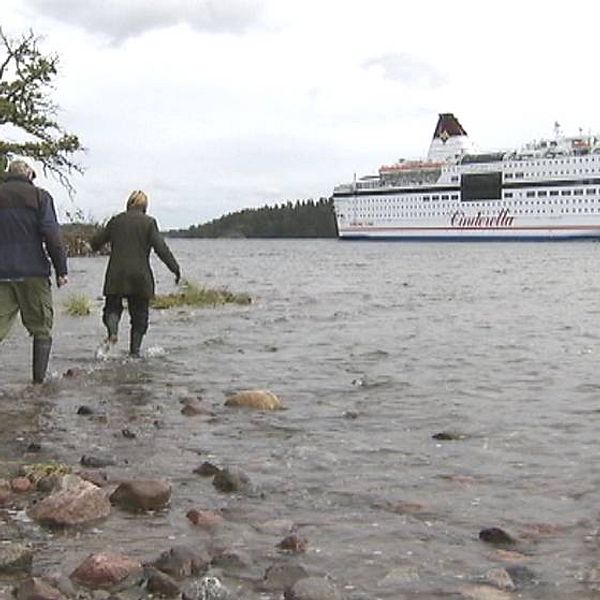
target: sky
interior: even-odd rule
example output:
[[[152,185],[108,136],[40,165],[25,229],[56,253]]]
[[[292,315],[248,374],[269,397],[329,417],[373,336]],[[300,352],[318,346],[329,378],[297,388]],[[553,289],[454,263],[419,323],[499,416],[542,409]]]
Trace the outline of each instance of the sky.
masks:
[[[60,62],[51,97],[59,106],[58,120],[67,131],[77,134],[86,150],[77,158],[85,173],[70,177],[76,192],[72,199],[54,178],[40,176],[35,182],[52,193],[62,221],[75,209],[98,222],[122,210],[130,191],[141,188],[149,195],[149,211],[164,230],[200,224],[237,210],[330,196],[335,185],[376,172],[381,165],[425,156],[440,112],[454,112],[479,150],[514,149],[533,139],[552,136],[555,121],[565,133],[600,132],[600,80],[597,76],[599,4],[592,0],[503,0],[421,0],[411,3],[399,0],[2,0],[0,27],[11,38],[33,31],[43,52],[58,54]]]

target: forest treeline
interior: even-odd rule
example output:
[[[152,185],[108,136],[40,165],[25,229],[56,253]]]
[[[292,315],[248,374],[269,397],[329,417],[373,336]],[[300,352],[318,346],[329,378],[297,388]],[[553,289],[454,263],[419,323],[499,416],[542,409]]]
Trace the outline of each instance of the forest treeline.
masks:
[[[204,224],[194,225],[187,229],[173,230],[166,232],[169,237],[202,238],[324,238],[337,237],[337,230],[333,207],[333,200],[321,197],[317,202],[311,199],[252,209],[246,209],[228,214]]]

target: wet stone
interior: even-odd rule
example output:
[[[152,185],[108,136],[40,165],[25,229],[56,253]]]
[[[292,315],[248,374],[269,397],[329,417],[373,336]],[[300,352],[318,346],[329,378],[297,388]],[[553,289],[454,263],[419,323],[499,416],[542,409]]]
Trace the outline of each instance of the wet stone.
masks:
[[[225,493],[238,492],[247,492],[252,490],[252,486],[249,478],[242,470],[230,468],[221,469],[214,477],[213,482],[214,487],[220,491]]]
[[[61,481],[61,488],[31,507],[28,512],[29,517],[41,523],[58,526],[65,526],[82,525],[110,515],[111,506],[103,490],[75,475],[65,475]]]
[[[136,578],[142,574],[142,566],[137,562],[124,555],[109,553],[90,554],[73,572],[70,576],[73,581],[88,588],[94,589],[109,588],[121,584],[127,586],[134,584]]]
[[[162,553],[151,565],[157,569],[175,578],[179,579],[196,575],[203,575],[208,570],[210,559],[206,553],[186,546],[176,546]]]
[[[109,466],[113,466],[116,464],[116,460],[112,457],[108,456],[98,455],[94,456],[90,455],[83,455],[80,460],[80,465],[91,468],[103,468]]]
[[[211,477],[215,475],[220,472],[220,469],[215,465],[205,460],[200,466],[196,467],[193,471],[193,473],[205,477]]]
[[[241,550],[233,548],[229,548],[215,552],[211,561],[211,565],[224,569],[244,569],[252,565],[252,561],[249,555],[245,552]]]
[[[77,409],[77,414],[83,416],[88,416],[94,414],[94,410],[91,407],[83,405]]]
[[[327,578],[317,577],[308,577],[299,580],[292,586],[284,591],[284,600],[342,600],[341,594],[334,582]]]
[[[293,553],[301,553],[305,552],[308,545],[308,540],[299,536],[296,534],[290,534],[277,544],[277,548],[281,550]]]
[[[33,555],[32,549],[23,544],[17,543],[13,543],[6,546],[0,546],[0,573],[4,574],[30,572],[32,567]]]
[[[17,588],[15,594],[16,600],[66,600],[66,596],[64,595],[57,589],[42,579],[37,577],[33,577],[21,582]]]
[[[278,410],[282,408],[281,400],[272,392],[265,390],[245,390],[237,393],[226,399],[225,406],[232,407],[239,407],[250,408],[260,410]]]
[[[129,480],[121,483],[110,497],[110,502],[130,511],[142,511],[159,510],[165,508],[169,503],[171,496],[171,488],[169,484],[163,481],[157,480]]]
[[[180,594],[181,592],[179,585],[175,579],[163,572],[151,566],[146,566],[144,569],[144,573],[146,580],[146,588],[149,593],[164,597],[174,597]]]
[[[514,545],[516,543],[515,539],[506,532],[500,528],[493,527],[482,529],[479,533],[479,539],[484,542],[495,545],[506,546]]]
[[[433,439],[441,441],[454,441],[463,440],[467,437],[465,435],[455,432],[446,431],[442,431],[434,434],[432,436]]]
[[[291,587],[300,579],[308,577],[308,573],[304,566],[297,564],[282,564],[280,565],[273,565],[267,568],[263,577],[263,587],[268,590],[283,590]]]
[[[233,594],[222,583],[217,577],[211,576],[206,576],[199,581],[189,582],[184,588],[182,595],[182,600],[234,600]]]
[[[186,515],[189,521],[196,526],[206,529],[212,529],[222,524],[224,520],[220,514],[212,511],[191,509]]]

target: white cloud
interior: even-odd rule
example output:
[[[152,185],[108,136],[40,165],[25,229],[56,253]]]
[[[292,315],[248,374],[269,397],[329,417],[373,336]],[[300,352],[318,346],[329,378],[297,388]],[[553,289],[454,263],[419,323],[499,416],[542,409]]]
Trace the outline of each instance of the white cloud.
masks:
[[[242,33],[260,24],[261,10],[261,0],[125,0],[103,0],[93,3],[80,0],[26,0],[27,4],[36,11],[51,18],[71,25],[80,27],[90,32],[102,34],[117,43],[151,30],[160,29],[182,24],[186,24],[196,31],[220,33]]]
[[[209,220],[231,210],[288,200],[329,195],[336,183],[370,172],[401,157],[420,157],[426,152],[439,112],[454,112],[480,149],[515,146],[549,133],[557,119],[566,133],[581,127],[600,131],[600,115],[596,101],[596,26],[600,10],[594,3],[574,0],[570,4],[511,0],[493,4],[472,0],[426,0],[410,5],[394,0],[347,1],[317,0],[156,1],[3,0],[3,22],[11,24],[11,36],[31,29],[43,38],[42,50],[59,54],[61,65],[54,98],[62,109],[58,117],[67,129],[77,133],[89,151],[83,158],[87,173],[73,179],[77,189],[76,203],[101,218],[121,208],[130,190],[141,187],[149,192],[152,209],[163,227],[178,227]],[[52,180],[46,182],[59,201],[68,204],[63,190]]]

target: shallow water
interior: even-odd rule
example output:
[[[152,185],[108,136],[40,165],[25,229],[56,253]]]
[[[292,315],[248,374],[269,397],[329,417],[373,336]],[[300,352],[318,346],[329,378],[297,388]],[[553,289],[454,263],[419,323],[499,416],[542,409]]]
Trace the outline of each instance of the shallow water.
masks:
[[[107,521],[80,533],[51,534],[26,523],[29,533],[37,538],[36,569],[69,572],[91,551],[116,550],[147,560],[177,543],[209,544],[208,535],[191,527],[184,515],[191,508],[227,509],[228,521],[212,542],[234,545],[251,555],[252,563],[232,584],[245,586],[245,598],[280,598],[254,589],[268,565],[285,559],[274,548],[291,523],[310,544],[299,560],[313,573],[331,575],[350,598],[458,598],[465,585],[479,583],[489,569],[509,565],[477,536],[482,527],[500,526],[519,539],[520,562],[536,573],[537,582],[519,591],[521,598],[590,598],[583,576],[597,563],[599,466],[597,434],[600,411],[599,333],[600,245],[591,242],[555,244],[420,244],[320,241],[170,240],[188,279],[252,295],[252,306],[153,312],[141,362],[126,358],[128,326],[125,318],[117,355],[105,361],[95,358],[103,334],[100,315],[104,258],[71,259],[70,286],[56,292],[55,346],[51,366],[56,378],[42,391],[28,387],[30,342],[19,323],[1,347],[0,415],[4,422],[0,439],[6,472],[17,462],[56,460],[76,464],[83,454],[109,454],[117,459],[110,476],[167,477],[174,486],[172,508],[164,514],[132,517],[115,511]],[[263,493],[256,496],[226,496],[191,471],[205,460],[243,469]],[[222,405],[228,393],[247,388],[271,389],[283,400],[287,410],[268,414],[227,409]],[[71,319],[60,305],[71,293],[83,293],[95,299],[93,316]],[[217,415],[212,419],[182,416],[181,401],[199,396]],[[162,294],[174,288],[170,272],[156,263],[157,288]],[[460,433],[460,440],[442,441],[431,438],[437,432]],[[40,441],[42,453],[23,454],[30,441]],[[81,404],[95,409],[92,418],[76,415]],[[125,426],[137,434],[132,441],[121,434]],[[70,367],[77,373],[71,378],[59,377]]]

